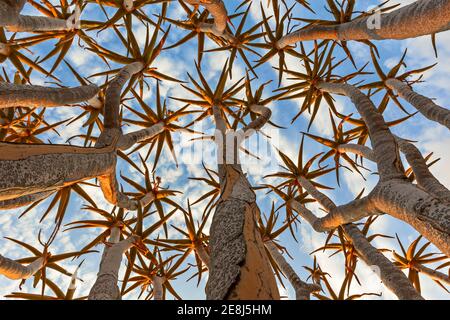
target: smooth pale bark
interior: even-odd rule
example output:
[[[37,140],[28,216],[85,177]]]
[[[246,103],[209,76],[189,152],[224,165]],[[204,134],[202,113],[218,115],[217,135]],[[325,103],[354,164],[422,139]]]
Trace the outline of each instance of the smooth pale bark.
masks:
[[[378,275],[385,286],[390,290],[401,300],[424,300],[415,289],[404,273],[379,251],[374,247],[370,243],[358,228],[353,223],[341,225],[349,241],[351,241],[361,260],[364,261],[367,266],[376,266],[380,271]],[[316,220],[320,220],[311,211],[297,201],[291,199],[290,203],[291,207],[301,216],[318,232],[322,232],[322,230],[316,228]]]
[[[314,220],[313,224],[314,230],[321,232],[333,230],[337,226],[348,223],[357,221],[367,216],[379,214],[381,213],[372,205],[367,197],[353,201],[346,205],[336,206],[333,201],[320,191],[304,177],[298,177],[297,182],[329,212],[325,217],[316,219]]]
[[[206,295],[208,300],[235,300],[239,299],[258,300],[271,300],[280,298],[275,278],[268,259],[260,233],[257,228],[256,220],[260,215],[259,209],[256,203],[256,196],[243,172],[238,160],[238,154],[239,146],[226,144],[226,124],[218,106],[213,106],[213,114],[216,125],[216,136],[215,141],[217,146],[219,182],[221,186],[221,194],[217,204],[210,229],[209,247],[210,251],[210,264],[208,281],[206,287]]]
[[[269,120],[272,114],[271,110],[268,108],[262,105],[251,105],[249,108],[251,111],[259,115],[255,120],[251,122],[246,126],[242,129],[241,129],[244,135],[244,138],[248,138],[250,136],[258,130],[259,130],[265,126]]]
[[[156,300],[163,300],[163,285],[166,280],[165,277],[155,276],[152,277],[153,293],[153,299]]]
[[[134,0],[124,0],[123,2],[123,6],[126,11],[128,12],[132,12],[134,9]]]
[[[58,31],[80,29],[80,20],[81,10],[77,5],[75,12],[66,20],[42,16],[37,16],[19,15],[26,1],[21,0],[17,1],[12,0],[7,2],[3,1],[0,4],[0,26],[6,27],[10,32],[28,32],[51,31]]]
[[[200,23],[198,27],[198,31],[203,32],[211,33],[218,37],[221,37],[229,41],[233,39],[233,36],[229,34],[226,30],[228,20],[228,16],[223,0],[186,0],[184,1],[192,5],[197,6],[201,5],[213,16],[214,20],[213,24],[204,23]]]
[[[434,270],[423,265],[422,264],[414,263],[411,267],[417,271],[426,275],[432,279],[448,285],[450,285],[450,279],[449,275],[447,275],[441,272]]]
[[[411,167],[413,171],[418,185],[427,192],[436,197],[450,204],[450,191],[444,186],[434,177],[430,171],[428,166],[420,151],[411,143],[403,139],[396,137],[398,145],[400,150],[405,156],[407,161]]]
[[[68,289],[66,293],[65,300],[72,300],[74,296],[74,294],[77,288],[78,273],[79,267],[80,269],[81,263],[75,270],[71,277],[70,283]]]
[[[338,83],[321,83],[317,86],[322,90],[334,93],[344,94],[352,100],[365,123],[368,128],[380,176],[378,184],[366,198],[370,201],[366,201],[367,208],[362,207],[360,211],[371,211],[374,207],[377,211],[389,214],[408,223],[440,249],[445,255],[450,256],[450,207],[447,202],[436,198],[408,181],[405,176],[403,167],[399,155],[399,148],[395,137],[390,131],[382,116],[376,109],[370,99],[359,90],[351,85]],[[344,223],[354,221],[350,215],[349,220],[345,222],[345,215],[341,215],[339,220],[329,218],[327,228],[332,228]],[[351,203],[341,208],[348,209]]]
[[[144,141],[153,137],[161,133],[165,130],[164,123],[160,122],[150,127],[143,129],[123,135],[118,142],[117,148],[120,150],[125,150],[131,148],[135,144],[139,142]]]
[[[397,178],[405,177],[404,172],[395,138],[391,133],[388,126],[385,122],[383,117],[378,111],[370,99],[358,89],[354,86],[342,83],[331,83],[321,82],[317,85],[319,89],[327,92],[341,94],[350,98],[364,121],[368,129],[381,181]]]
[[[372,149],[366,146],[357,144],[342,144],[337,147],[337,151],[341,153],[352,153],[358,155],[371,161],[376,162],[375,154],[373,153]]]
[[[202,244],[195,246],[195,251],[202,262],[209,270],[210,262],[210,257],[204,245]]]
[[[311,293],[320,291],[321,287],[317,285],[313,284],[309,284],[302,281],[295,271],[279,251],[273,241],[270,240],[265,242],[266,247],[270,253],[271,256],[275,261],[289,281],[293,287],[295,291],[296,295],[296,300],[310,300]]]
[[[434,103],[432,100],[413,91],[411,87],[405,83],[399,80],[395,79],[388,79],[385,83],[390,89],[395,91],[401,97],[407,101],[412,105],[423,115],[430,120],[437,122],[450,129],[450,110],[442,107]]]
[[[124,150],[131,147],[131,143],[140,141],[151,138],[160,133],[165,128],[160,122],[151,127],[124,135],[122,135],[120,113],[120,109],[122,89],[130,79],[144,68],[144,64],[140,62],[136,62],[123,67],[109,83],[105,93],[105,105],[104,130],[95,145],[96,148],[102,148],[109,145],[115,145],[115,148]],[[116,177],[116,163],[117,159],[115,157],[114,163],[105,174],[98,176],[99,183],[106,200],[119,207],[131,210],[136,210],[140,205],[145,206],[154,200],[154,196],[153,192],[147,193],[141,200],[131,199],[120,191],[119,184]]]
[[[29,85],[23,85],[1,82],[0,83],[0,108],[19,107],[54,107],[68,105],[87,101],[93,98],[99,93],[99,87],[93,84],[89,85],[71,88],[57,88]]]
[[[42,257],[38,258],[29,265],[25,266],[15,261],[0,255],[0,274],[12,280],[27,279],[37,273],[44,265],[45,259]]]
[[[105,247],[101,261],[99,270],[96,281],[90,291],[88,296],[88,300],[120,300],[121,298],[120,290],[117,284],[118,282],[118,276],[121,262],[124,253],[133,246],[134,242],[139,240],[139,236],[131,236],[125,240],[119,241],[120,237],[120,233],[117,226],[111,229],[111,235],[109,240],[109,244],[105,244]]]
[[[277,46],[282,48],[300,41],[315,40],[338,40],[342,41],[357,40],[363,40],[402,39],[413,38],[425,35],[430,35],[450,29],[450,2],[447,0],[418,0],[418,1],[388,13],[381,14],[377,17],[377,13],[371,16],[363,17],[347,23],[339,24],[330,26],[322,25],[314,25],[291,33],[283,37],[278,41]],[[377,18],[381,25],[377,26]]]

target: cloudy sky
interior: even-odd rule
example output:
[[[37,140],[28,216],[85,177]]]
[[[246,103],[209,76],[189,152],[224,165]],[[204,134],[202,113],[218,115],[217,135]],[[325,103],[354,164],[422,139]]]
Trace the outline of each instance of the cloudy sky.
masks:
[[[291,125],[291,120],[298,112],[302,104],[302,98],[288,101],[276,101],[269,105],[273,113],[273,122],[287,128],[282,130],[267,125],[263,130],[270,139],[259,133],[249,141],[249,151],[256,153],[265,151],[260,160],[252,158],[242,162],[252,184],[276,183],[276,179],[264,179],[265,174],[279,172],[281,161],[277,154],[276,147],[296,160],[302,134],[307,128],[310,115],[304,114]],[[405,61],[408,71],[437,63],[435,67],[424,74],[423,81],[415,86],[416,91],[435,100],[438,105],[447,106],[450,96],[447,87],[447,76],[450,72],[450,33],[437,34],[438,59],[435,56],[430,36],[400,41],[375,41],[380,53],[380,63],[387,72],[398,62],[404,51],[408,49]],[[193,137],[175,133],[178,168],[168,150],[164,150],[155,174],[161,177],[163,185],[182,192],[177,198],[178,203],[186,207],[188,199],[192,202],[208,190],[206,186],[188,177],[203,177],[202,161],[208,168],[215,169],[214,144],[206,143],[201,156],[187,152],[197,143],[189,140]],[[323,245],[327,235],[315,233],[304,221],[296,230],[298,242],[294,241],[289,233],[283,234],[279,240],[293,258],[290,262],[304,280],[308,275],[303,266],[311,266],[314,254],[322,269],[332,275],[329,280],[335,291],[339,291],[344,273],[342,253],[330,257],[332,252],[310,253]],[[38,246],[37,237],[39,230],[48,236],[52,228],[55,210],[40,224],[39,219],[51,200],[49,199],[19,219],[22,210],[3,211],[0,215],[0,254],[13,259],[28,257],[30,253],[5,238],[10,237]],[[392,130],[399,136],[415,141],[424,155],[433,152],[432,159],[441,159],[430,169],[445,186],[450,187],[449,155],[450,135],[446,129],[418,114]],[[364,165],[370,170],[364,171],[364,178],[345,169],[341,170],[342,180],[338,187],[333,172],[317,181],[336,188],[326,193],[338,204],[346,204],[362,191],[369,192],[377,182],[374,166],[367,161]],[[184,45],[162,52],[153,65],[161,72],[182,80],[187,80],[187,74],[196,75],[194,62],[197,58],[197,40],[193,39]],[[82,42],[75,41],[65,59],[84,77],[109,68],[102,60],[86,49]],[[367,299],[395,299],[394,295],[382,285],[369,267],[360,262],[356,271],[362,285],[354,282],[350,294],[368,292],[381,294],[381,297],[368,295]],[[52,245],[51,252],[55,254],[80,249],[99,234],[97,229],[61,232]],[[396,232],[406,246],[418,237],[417,232],[402,222],[383,215],[374,224],[370,232],[394,236]],[[185,281],[195,273],[195,267],[172,283],[183,299],[204,299],[205,276],[198,288],[195,280]],[[225,51],[205,53],[202,63],[203,72],[213,88],[229,53]],[[78,285],[77,296],[86,295],[95,280],[100,253],[88,255],[79,274],[84,281]],[[272,79],[266,90],[266,97],[277,88],[277,57],[255,70],[259,77],[253,81],[253,88]],[[55,143],[67,143],[67,139],[85,133],[84,118],[65,126],[58,127],[59,136],[54,133],[41,137]],[[77,196],[72,196],[64,223],[87,219],[99,219],[98,215],[82,209],[86,203]],[[188,98],[190,94],[177,83],[162,81],[161,92],[171,110],[184,106],[170,97]],[[327,106],[323,104],[311,128],[310,133],[331,138],[332,134]],[[89,33],[98,43],[115,52],[127,54],[114,32],[109,29],[98,34],[94,31]],[[293,17],[331,19],[331,15],[323,9],[326,1],[311,1],[316,15],[297,5],[292,12]],[[449,295],[431,280],[421,275],[423,297],[431,299],[448,299]],[[51,123],[79,115],[83,110],[76,108],[60,108],[46,111],[47,121]],[[349,47],[359,68],[371,60],[368,46],[355,42],[350,42]],[[283,203],[273,195],[258,190],[258,203],[263,213],[269,213],[273,202],[277,208]],[[66,86],[79,84],[63,62],[55,72]],[[253,0],[245,29],[259,22],[261,18],[260,1]],[[19,290],[19,282],[1,277],[0,282],[0,297]],[[98,188],[86,187],[85,189],[103,210],[112,210]],[[83,12],[83,19],[106,20],[97,5],[89,4]],[[357,113],[349,99],[335,96],[337,109],[344,114]],[[326,150],[325,147],[305,138],[305,159]],[[142,174],[121,162],[117,171],[135,181],[142,182]],[[400,251],[396,239],[376,238],[373,243],[376,247]],[[245,76],[246,66],[239,56],[234,65],[231,84]],[[174,19],[186,19],[186,14],[176,1],[169,5],[168,16]],[[53,48],[54,42],[49,41],[32,48],[31,57],[43,56]],[[388,122],[406,116],[400,109],[391,103],[384,115]],[[147,104],[154,107],[156,82],[150,78],[150,88],[143,94]],[[172,26],[166,44],[173,44],[185,35],[186,31]],[[51,271],[48,276],[63,289],[67,288],[70,278]],[[135,22],[133,33],[142,47],[145,43],[145,28],[141,23]],[[298,71],[304,70],[301,60],[287,56],[288,69]],[[346,60],[335,72],[341,76],[355,71],[351,63]],[[37,72],[32,72],[32,84],[43,84],[50,80]],[[358,10],[366,10],[382,1],[358,1]],[[280,285],[281,294],[294,298],[294,294],[288,282],[284,280],[285,288]],[[159,13],[160,5],[152,5],[143,10],[151,17]],[[60,264],[72,272],[80,262],[68,260]],[[192,207],[196,217],[202,216],[206,202]],[[38,292],[39,288],[32,288],[32,279],[21,288],[25,292]],[[182,226],[182,215],[178,213],[170,220],[173,225]],[[341,49],[335,49],[335,61],[346,58]],[[239,1],[226,1],[230,15]],[[14,73],[12,66],[5,62],[2,66],[11,77]],[[272,15],[272,10],[265,0],[261,0],[267,15]],[[203,122],[203,129],[211,135],[211,121]],[[315,204],[308,206],[318,215],[325,215]],[[358,79],[371,83],[375,75],[366,75]],[[217,45],[207,39],[205,49],[215,49]],[[104,82],[102,76],[90,79],[100,85]],[[28,14],[37,14],[28,4],[24,12]],[[398,0],[391,2],[404,5],[414,1]],[[42,64],[49,70],[52,65],[52,59]],[[381,94],[373,96],[375,104],[380,103]],[[136,117],[125,109],[124,118]],[[272,145],[268,150],[258,148],[265,143]],[[82,139],[71,139],[72,144],[82,144]],[[125,295],[124,299],[136,298],[136,293]],[[416,111],[405,102],[406,109],[411,113]],[[139,157],[136,153],[130,156],[139,164]],[[116,9],[105,8],[110,17]],[[365,71],[374,72],[373,65],[369,64]],[[156,220],[153,216],[145,222],[149,225]],[[293,82],[285,78],[281,85],[287,85]],[[128,185],[122,181],[125,191],[132,191]],[[171,230],[170,237],[179,237],[175,231]],[[249,54],[250,61],[258,60],[256,56]],[[137,128],[126,126],[125,133]],[[312,43],[304,43],[307,49],[312,49]],[[147,160],[151,167],[154,154]],[[429,252],[435,252],[436,248],[429,246]],[[145,147],[141,152],[144,157],[147,151]],[[233,21],[236,27],[240,18]],[[285,215],[281,208],[280,217]],[[136,109],[140,107],[131,102]],[[126,263],[124,259],[122,273]]]

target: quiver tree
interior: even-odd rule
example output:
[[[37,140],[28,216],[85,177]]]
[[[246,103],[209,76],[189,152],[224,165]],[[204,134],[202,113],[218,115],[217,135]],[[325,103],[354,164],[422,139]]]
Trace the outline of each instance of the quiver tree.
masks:
[[[117,76],[111,81],[106,90],[104,130],[98,139],[94,148],[87,148],[57,145],[16,145],[1,143],[2,157],[0,163],[1,172],[0,195],[0,207],[19,207],[47,197],[58,189],[69,186],[80,181],[95,178],[99,178],[101,188],[107,200],[116,205],[131,210],[136,210],[139,204],[145,206],[154,200],[154,195],[151,191],[138,200],[130,199],[119,191],[115,175],[116,157],[116,151],[129,149],[134,143],[151,138],[164,130],[164,123],[158,123],[151,127],[126,134],[121,133],[119,116],[120,112],[121,89],[131,76],[141,71],[143,63],[133,63],[120,70]]]
[[[260,113],[260,117],[255,120],[235,134],[227,134],[227,129],[221,109],[217,106],[213,106],[213,113],[216,126],[216,135],[215,140],[217,144],[219,181],[221,185],[221,194],[216,207],[210,231],[210,265],[208,283],[206,289],[207,299],[280,299],[274,276],[269,264],[262,240],[256,225],[256,219],[260,214],[256,201],[256,196],[242,170],[238,157],[235,136],[239,145],[244,138],[256,130],[262,128],[269,119],[271,114],[270,109],[256,105],[252,108],[254,112]]]
[[[0,26],[7,27],[8,30],[14,32],[28,32],[51,31],[65,30],[80,29],[80,19],[81,9],[77,6],[74,13],[66,20],[48,17],[20,15],[20,13],[27,1],[25,0],[8,0],[0,2]]]
[[[277,42],[277,47],[282,48],[302,41],[313,40],[338,40],[342,41],[355,40],[368,40],[399,39],[413,38],[425,35],[431,35],[448,30],[450,27],[450,3],[445,0],[418,0],[413,3],[388,13],[375,12],[369,15],[358,18],[350,22],[336,25],[312,25],[294,32],[290,33],[282,38]]]
[[[130,249],[140,238],[136,236],[131,236],[125,240],[120,240],[121,231],[118,227],[111,228],[111,233],[109,239],[109,243],[105,243],[105,248],[101,260],[99,270],[96,281],[90,291],[88,298],[90,300],[121,300],[121,295],[120,290],[117,284],[120,266],[124,253]]]
[[[437,198],[415,186],[406,178],[395,138],[390,131],[384,120],[368,97],[354,87],[348,84],[320,83],[318,87],[325,91],[346,95],[352,100],[367,126],[371,140],[380,178],[378,184],[368,196],[345,205],[334,208],[326,217],[319,219],[315,222],[315,229],[325,231],[346,223],[357,221],[365,216],[373,214],[386,213],[404,221],[412,226],[439,248],[446,256],[450,255],[450,210],[446,201]]]
[[[442,107],[434,103],[431,99],[421,95],[412,90],[411,86],[397,79],[386,79],[386,85],[392,90],[396,92],[399,96],[407,101],[412,105],[423,115],[430,120],[435,121],[446,127],[450,130],[450,110]]]

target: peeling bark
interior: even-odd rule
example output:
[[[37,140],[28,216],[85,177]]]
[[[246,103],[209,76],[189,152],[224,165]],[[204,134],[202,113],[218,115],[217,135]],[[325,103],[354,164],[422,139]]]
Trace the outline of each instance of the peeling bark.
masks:
[[[256,204],[256,197],[239,166],[226,164],[220,166],[222,193],[213,218],[210,231],[210,264],[209,277],[206,289],[207,299],[220,300],[262,299],[267,300],[279,299],[278,288],[265,251],[261,236],[257,229],[255,217],[261,214]]]
[[[117,284],[118,282],[118,276],[121,262],[124,253],[133,246],[133,243],[139,240],[139,236],[131,236],[125,240],[119,241],[120,235],[116,226],[111,231],[110,244],[106,244],[101,261],[99,271],[97,275],[97,279],[89,293],[88,300],[121,300],[121,295],[120,290]]]
[[[214,105],[212,109],[216,127],[216,136],[218,171],[221,192],[211,224],[209,245],[210,255],[209,277],[206,287],[206,295],[209,300],[239,300],[243,299],[256,300],[267,300],[280,299],[276,281],[268,259],[260,233],[257,227],[256,220],[260,215],[259,209],[256,203],[256,196],[243,172],[239,162],[239,145],[228,145],[226,137],[226,123],[218,106]],[[269,109],[255,106],[254,111],[261,114],[264,122],[254,125],[255,129],[262,127],[270,115]],[[241,143],[242,139],[236,143]]]
[[[423,115],[430,120],[437,122],[446,127],[450,130],[450,110],[442,107],[434,103],[432,100],[413,91],[410,86],[397,79],[389,79],[384,83],[392,90],[398,93],[398,95],[407,101],[412,105]]]
[[[25,266],[13,260],[7,258],[0,255],[0,274],[12,280],[27,279],[31,277],[35,274],[44,266],[45,260],[43,257],[38,258],[29,265]]]
[[[293,287],[295,291],[296,295],[296,300],[310,300],[311,293],[320,291],[321,287],[315,284],[309,284],[302,281],[295,271],[279,251],[274,243],[270,240],[265,242],[265,245],[269,252],[272,257],[276,262]]]
[[[347,23],[328,26],[326,25],[314,25],[291,33],[283,37],[278,41],[277,45],[280,49],[301,41],[326,39],[331,40],[347,41],[352,40],[363,40],[402,39],[413,38],[425,35],[429,35],[445,31],[450,29],[450,2],[446,0],[418,0],[418,1],[388,13],[381,14],[379,20],[381,24],[379,28],[374,23],[375,16],[371,16],[363,17]]]
[[[0,83],[0,108],[19,107],[52,107],[68,105],[86,101],[96,96],[100,89],[94,84],[72,88],[55,88],[31,85],[23,85],[1,82]]]

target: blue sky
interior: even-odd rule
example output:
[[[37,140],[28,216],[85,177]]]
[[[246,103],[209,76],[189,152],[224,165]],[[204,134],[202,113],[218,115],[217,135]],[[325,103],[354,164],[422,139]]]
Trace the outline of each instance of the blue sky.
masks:
[[[448,62],[450,58],[450,36],[448,32],[437,35],[439,57],[435,58],[430,37],[405,40],[376,42],[381,55],[380,62],[387,71],[401,58],[404,50],[408,47],[408,54],[405,61],[409,70],[439,63],[436,67],[426,73],[424,77],[425,82],[417,85],[416,90],[422,94],[436,99],[437,104],[446,106],[450,98],[447,88]],[[419,141],[417,145],[423,153],[434,152],[433,159],[440,158],[439,162],[431,170],[445,186],[450,187],[449,157],[446,153],[450,144],[450,135],[447,130],[427,120],[419,114],[392,130],[401,137]],[[42,229],[47,235],[51,230],[54,211],[42,224],[36,223],[51,200],[48,200],[19,220],[21,210],[7,211],[0,213],[0,240],[1,254],[14,259],[25,257],[29,254],[2,237],[11,237],[31,243],[36,243],[38,231]],[[176,167],[169,152],[164,152],[155,173],[163,178],[163,185],[184,192],[176,199],[185,207],[188,199],[192,202],[205,192],[205,186],[187,178],[204,176],[200,162],[193,164],[180,151],[193,145],[183,136],[176,135],[180,166]],[[298,100],[277,101],[270,104],[274,122],[288,128],[279,130],[269,126],[263,129],[285,153],[296,159],[302,132],[307,130],[309,119],[305,113],[291,126],[291,119],[298,113],[302,100]],[[302,266],[312,266],[313,256],[309,254],[324,243],[325,235],[315,233],[304,221],[298,228],[296,243],[288,232],[280,237],[280,242],[295,259],[290,262],[304,280],[308,276]],[[153,65],[162,72],[183,80],[187,79],[186,72],[196,76],[194,64],[197,54],[197,40],[192,40],[182,46],[163,52]],[[365,174],[366,182],[360,176],[342,170],[342,182],[338,188],[333,173],[319,179],[322,183],[335,187],[328,195],[338,204],[344,204],[352,199],[364,188],[368,193],[377,182],[377,177],[369,173]],[[96,55],[78,46],[76,40],[66,58],[84,77],[108,68]],[[254,185],[276,181],[262,178],[266,174],[279,171],[280,160],[274,147],[269,156],[260,161],[254,160],[242,165]],[[62,232],[52,246],[52,252],[70,251],[81,248],[98,234],[97,230]],[[417,232],[407,225],[387,216],[381,216],[373,226],[372,233],[383,233],[393,236],[397,233],[404,243],[409,243],[417,237]],[[396,298],[378,282],[367,266],[360,262],[356,273],[363,279],[361,287],[354,282],[350,293],[372,292],[382,293],[381,299]],[[341,254],[329,258],[330,252],[320,252],[315,254],[323,270],[333,275],[330,281],[335,290],[339,290],[343,277],[343,258]],[[202,65],[203,72],[213,87],[229,54],[223,51],[216,53],[205,53]],[[196,271],[192,269],[173,283],[183,299],[203,299],[206,277],[197,289],[195,280],[185,281]],[[79,273],[85,282],[79,284],[78,295],[86,294],[95,280],[100,254],[90,254]],[[256,69],[259,78],[254,80],[253,88],[269,80],[273,80],[266,90],[267,97],[277,86],[276,58]],[[60,136],[53,134],[44,137],[55,143],[65,143],[68,138],[85,132],[82,119],[66,127],[59,127]],[[323,105],[309,133],[331,138],[327,105]],[[65,223],[77,220],[93,218],[93,214],[80,208],[85,204],[80,198],[72,197]],[[95,40],[109,49],[122,53],[127,52],[110,29],[99,34],[91,33]],[[448,295],[432,281],[421,276],[424,298],[449,299]],[[47,121],[53,122],[80,114],[83,110],[75,108],[60,108],[46,111]],[[161,83],[162,97],[189,97],[188,92],[178,84],[165,81]],[[360,68],[371,59],[367,46],[351,41],[349,46]],[[269,213],[273,201],[277,207],[282,203],[273,195],[258,191],[258,203],[263,213]],[[78,84],[65,65],[61,64],[55,72],[66,86]],[[82,19],[105,20],[104,14],[95,5],[88,5],[83,12]],[[17,290],[19,283],[0,277],[0,297]],[[327,149],[307,138],[305,142],[305,157],[312,156]],[[112,207],[104,200],[98,188],[86,188],[101,209],[108,210]],[[348,99],[335,96],[338,109],[346,114],[357,112]],[[254,0],[247,23],[249,27],[260,21],[259,0]],[[141,182],[143,177],[124,163],[120,163],[117,172]],[[50,41],[32,48],[33,57],[42,56],[53,48],[54,43]],[[185,15],[176,1],[169,6],[168,16],[175,19],[185,19]],[[404,113],[391,103],[384,115],[388,121],[403,117]],[[395,239],[377,239],[374,243],[379,248],[387,248],[400,251]],[[238,57],[233,70],[233,82],[245,75],[245,63]],[[172,27],[166,43],[170,45],[183,37],[187,31]],[[325,1],[311,1],[317,16],[331,18],[324,8]],[[155,81],[150,79],[151,88],[144,95],[146,103],[154,107]],[[137,22],[133,29],[141,47],[145,41],[145,29]],[[49,277],[64,288],[68,286],[69,278],[51,272]],[[302,61],[290,57],[286,60],[290,70],[302,70]],[[347,60],[337,71],[340,76],[356,71]],[[294,17],[315,17],[310,12],[298,6],[293,11]],[[41,84],[49,80],[37,72],[32,72],[33,84]],[[382,1],[358,1],[358,9],[363,10]],[[211,155],[202,159],[209,168],[215,169],[215,157]],[[149,6],[145,10],[148,16],[159,13],[159,6]],[[63,264],[69,271],[74,269],[79,262],[67,260]],[[201,216],[205,202],[193,207],[194,215]],[[250,141],[250,150],[254,152],[257,139],[265,140],[261,134]],[[176,214],[170,223],[182,225],[182,214]],[[24,292],[35,292],[29,279],[23,288]],[[227,1],[228,12],[232,13],[238,1]],[[181,107],[181,103],[168,100],[168,105],[175,109]],[[293,298],[293,293],[288,282],[284,281],[289,298]],[[335,52],[336,61],[346,56],[338,48]],[[324,214],[316,204],[309,207],[318,215]],[[7,63],[2,65],[12,77],[14,69]],[[358,79],[370,82],[375,78],[372,74]],[[35,10],[28,5],[23,13],[36,14]],[[207,49],[215,48],[216,44],[207,39],[206,45]],[[374,172],[376,168],[367,161],[365,165]],[[372,98],[376,105],[380,100],[380,94]],[[53,59],[43,64],[49,70]],[[263,4],[270,15],[271,9],[263,0]],[[81,144],[81,140],[73,139],[70,143]],[[104,83],[102,78],[94,78],[99,84]],[[114,13],[115,9],[107,8],[108,14]],[[410,113],[415,110],[405,102]],[[205,128],[211,127],[211,122],[205,122]],[[366,71],[374,71],[370,63]],[[125,111],[125,117],[133,117],[129,112]],[[395,2],[405,4],[413,1],[399,1]],[[311,48],[312,43],[305,43],[306,48]],[[150,224],[154,221],[152,216],[146,223]],[[123,298],[127,299],[136,297],[132,294]],[[284,79],[282,84],[290,84],[289,80]],[[133,127],[125,127],[124,131],[133,130]],[[124,183],[125,191],[132,190]],[[250,55],[252,62],[258,57]],[[212,150],[214,146],[211,142],[208,147]],[[429,252],[436,251],[431,245]],[[123,259],[122,271],[126,268]],[[132,159],[139,159],[135,153]],[[178,236],[175,231],[170,236]],[[150,166],[154,155],[149,160]]]

